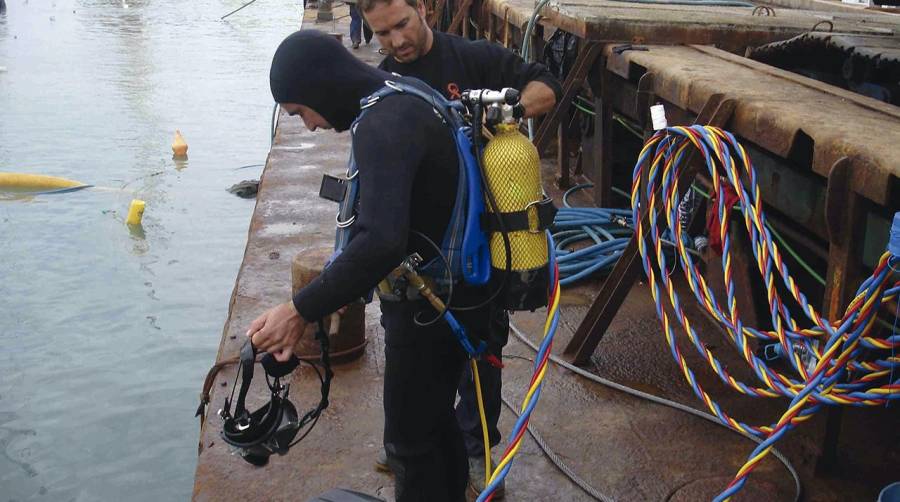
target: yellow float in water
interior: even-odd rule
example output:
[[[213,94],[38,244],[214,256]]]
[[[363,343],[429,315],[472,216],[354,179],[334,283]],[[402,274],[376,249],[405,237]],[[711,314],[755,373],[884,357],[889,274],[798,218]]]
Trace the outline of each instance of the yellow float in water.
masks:
[[[145,206],[145,201],[137,199],[133,199],[130,205],[128,215],[126,221],[127,225],[140,225],[142,221],[142,217],[144,212]]]
[[[92,186],[80,182],[59,177],[45,175],[22,173],[8,173],[0,172],[0,191],[31,192],[39,192],[62,191],[75,190]]]
[[[179,130],[176,130],[174,139],[172,145],[172,150],[175,157],[180,158],[186,157],[188,148],[187,144]]]

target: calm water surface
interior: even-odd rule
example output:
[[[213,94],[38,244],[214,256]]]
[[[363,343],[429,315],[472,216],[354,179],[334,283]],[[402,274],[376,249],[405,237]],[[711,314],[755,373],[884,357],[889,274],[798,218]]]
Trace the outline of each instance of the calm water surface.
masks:
[[[261,167],[237,168],[266,161],[272,102],[268,87],[268,66],[277,43],[299,25],[297,1],[260,0],[223,22],[218,17],[240,6],[244,0],[151,1],[147,0],[7,0],[8,11],[0,16],[0,170],[64,176],[103,188],[25,198],[0,195],[0,500],[184,500],[190,497],[196,460],[197,420],[193,416],[203,378],[214,358],[245,243],[253,203],[225,192],[233,183],[258,177]],[[130,232],[122,222],[132,197],[147,201],[142,234]],[[173,162],[170,147],[175,128],[181,130],[190,146],[188,162]]]

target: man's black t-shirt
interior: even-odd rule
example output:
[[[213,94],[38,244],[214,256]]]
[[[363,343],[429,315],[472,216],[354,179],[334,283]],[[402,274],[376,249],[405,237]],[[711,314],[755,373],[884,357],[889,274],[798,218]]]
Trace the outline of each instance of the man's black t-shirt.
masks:
[[[447,229],[455,200],[458,177],[458,161],[455,144],[449,129],[425,100],[409,95],[392,95],[372,107],[358,123],[353,136],[353,155],[358,166],[359,186],[359,205],[356,220],[351,228],[351,240],[340,256],[318,277],[294,297],[294,303],[299,313],[307,320],[318,319],[364,295],[411,253],[416,252],[427,259],[437,255],[437,250],[410,231],[415,230],[424,234],[439,246]]]
[[[391,56],[386,57],[378,67],[383,70],[420,79],[439,91],[449,99],[458,99],[460,91],[483,88],[498,90],[504,87],[511,87],[521,90],[531,81],[541,81],[554,90],[558,102],[562,93],[558,80],[540,63],[526,63],[518,56],[501,46],[485,40],[471,41],[455,35],[434,31],[433,45],[429,52],[412,63],[400,63]]]

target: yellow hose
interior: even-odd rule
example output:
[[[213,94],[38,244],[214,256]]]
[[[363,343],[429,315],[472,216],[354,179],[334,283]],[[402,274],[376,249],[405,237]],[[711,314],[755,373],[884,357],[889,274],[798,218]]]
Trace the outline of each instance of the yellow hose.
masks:
[[[491,467],[490,444],[484,409],[480,380],[476,360],[470,359],[475,386],[478,408],[481,421],[482,431],[484,444],[485,460],[485,488],[488,484],[492,470]]]
[[[89,186],[83,183],[59,177],[45,175],[21,173],[8,173],[0,172],[0,190],[9,191],[32,192],[55,190],[70,188],[84,187]]]

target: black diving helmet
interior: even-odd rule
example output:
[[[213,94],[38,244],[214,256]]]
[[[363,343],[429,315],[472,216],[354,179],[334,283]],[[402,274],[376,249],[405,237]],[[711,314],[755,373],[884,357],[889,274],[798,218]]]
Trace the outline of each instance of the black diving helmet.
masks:
[[[322,387],[322,396],[318,406],[299,418],[296,406],[288,399],[290,383],[282,383],[282,378],[290,375],[302,360],[292,355],[288,362],[278,362],[270,353],[265,353],[260,361],[265,372],[266,382],[271,394],[268,402],[251,413],[245,406],[245,401],[253,376],[257,351],[248,340],[242,348],[240,355],[240,370],[241,384],[233,416],[231,412],[231,405],[237,383],[237,376],[230,396],[219,413],[224,422],[221,435],[224,441],[236,449],[243,459],[256,466],[266,465],[271,454],[285,455],[289,449],[306,436],[315,424],[320,414],[328,405],[328,392],[332,374],[327,356],[327,337],[322,353],[325,372],[325,378],[316,366],[311,364],[319,377]],[[308,428],[300,438],[294,439],[300,430],[310,423]]]

